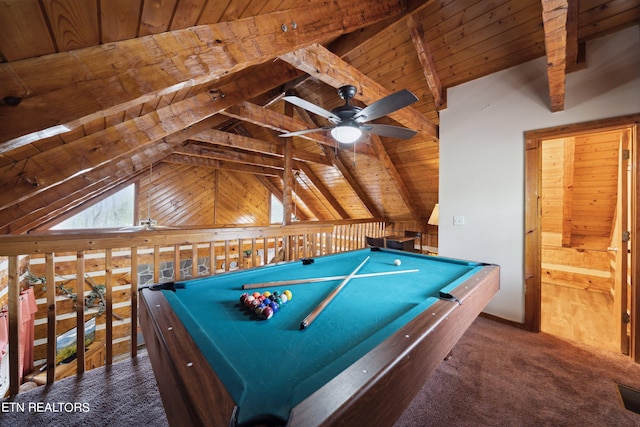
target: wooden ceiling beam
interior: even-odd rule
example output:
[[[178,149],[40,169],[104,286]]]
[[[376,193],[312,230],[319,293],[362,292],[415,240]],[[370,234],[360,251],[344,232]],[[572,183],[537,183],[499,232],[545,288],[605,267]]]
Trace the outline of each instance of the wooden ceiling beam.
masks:
[[[567,67],[576,63],[578,50],[577,39],[577,0],[542,0],[542,14],[545,39],[545,48],[547,60],[547,73],[549,85],[550,107],[552,112],[563,111],[565,106],[566,79]]]
[[[282,176],[282,169],[278,169],[264,166],[256,166],[234,162],[225,161],[196,156],[174,153],[162,159],[163,162],[217,169],[241,173],[247,173],[255,175],[260,175],[280,177]]]
[[[257,139],[234,133],[221,131],[214,129],[208,129],[192,136],[191,140],[211,144],[215,146],[221,146],[230,147],[262,154],[273,155],[283,157],[283,146],[279,144]],[[331,161],[325,156],[293,148],[292,152],[294,160],[299,160],[327,165],[331,165]]]
[[[320,209],[316,208],[319,201],[316,195],[309,188],[307,183],[302,178],[299,173],[294,173],[294,187],[293,191],[294,199],[294,204],[297,197],[313,215],[318,220],[323,220],[334,219],[332,218],[327,218]],[[298,216],[298,212],[296,211],[294,216]],[[295,205],[299,207],[299,204]]]
[[[178,30],[29,59],[0,64],[0,98],[13,97],[22,100],[17,106],[0,109],[0,121],[4,124],[0,139],[9,150],[72,128],[100,117],[107,117],[167,94],[177,92],[187,87],[205,84],[226,75],[264,62],[313,42],[320,42],[358,29],[403,12],[406,8],[402,0],[354,0],[345,5],[332,2],[313,3],[302,7],[218,23]],[[41,69],[49,71],[44,77]],[[59,108],[45,108],[55,105]]]
[[[284,162],[283,185],[283,225],[290,225],[292,221],[292,215],[294,210],[293,193],[293,185],[294,181],[293,170],[293,156],[292,158],[293,141],[293,137],[286,137],[283,142],[284,150]],[[287,102],[284,107],[285,116],[293,118],[293,106]]]
[[[189,156],[193,156],[216,160],[259,166],[265,166],[278,169],[284,169],[284,163],[282,159],[270,156],[239,152],[239,151],[226,150],[223,148],[209,147],[190,144],[190,145],[178,148],[173,154],[177,154]]]
[[[340,219],[349,219],[350,217],[348,213],[344,209],[336,198],[335,198],[331,192],[321,180],[314,172],[309,165],[302,162],[297,162],[297,166],[305,175],[309,179],[313,185],[320,193],[324,197],[331,207],[340,217]]]
[[[368,105],[392,93],[324,47],[317,43],[280,56],[282,60],[331,86],[337,88],[347,84],[354,84],[358,89],[357,99]],[[394,112],[388,115],[400,124],[421,132],[424,139],[438,140],[437,126],[416,109],[409,106]]]
[[[436,110],[442,107],[445,102],[445,98],[446,92],[444,92],[436,69],[435,64],[428,45],[424,37],[424,31],[418,16],[414,13],[407,16],[407,24],[412,41],[420,62],[422,66],[426,81],[432,95]]]

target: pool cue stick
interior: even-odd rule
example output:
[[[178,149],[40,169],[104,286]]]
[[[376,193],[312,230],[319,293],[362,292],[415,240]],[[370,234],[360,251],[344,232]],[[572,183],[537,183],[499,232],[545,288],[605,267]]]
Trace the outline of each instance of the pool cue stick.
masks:
[[[274,287],[298,284],[312,283],[345,279],[348,275],[340,275],[336,276],[317,277],[302,279],[295,279],[279,281],[255,283],[242,285],[242,289],[246,290],[249,289],[255,289],[269,287]],[[353,279],[360,278],[373,277],[386,275],[399,274],[418,272],[420,269],[411,269],[409,270],[402,270],[360,274],[354,276]]]
[[[371,257],[367,256],[362,263],[337,286],[316,308],[308,315],[303,320],[300,325],[300,330],[308,328],[311,324],[317,317],[336,296],[370,258]]]

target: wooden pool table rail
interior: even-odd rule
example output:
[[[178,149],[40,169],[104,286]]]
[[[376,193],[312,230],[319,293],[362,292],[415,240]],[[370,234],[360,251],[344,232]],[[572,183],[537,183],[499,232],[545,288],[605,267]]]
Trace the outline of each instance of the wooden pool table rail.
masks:
[[[340,426],[353,425],[384,426],[393,425],[424,384],[430,375],[449,354],[455,345],[499,289],[499,267],[494,265],[485,267],[480,277],[474,277],[463,283],[454,293],[461,303],[453,301],[438,301],[362,358],[357,361],[292,410],[289,426],[310,426],[321,425]]]
[[[336,425],[391,425],[402,413],[433,371],[446,357],[460,338],[499,289],[499,266],[487,265],[480,273],[464,282],[452,292],[462,303],[440,300],[299,404],[293,408],[287,425],[293,426]],[[170,425],[215,426],[235,425],[236,404],[169,305],[162,293],[146,289],[141,291],[140,318],[144,336]]]

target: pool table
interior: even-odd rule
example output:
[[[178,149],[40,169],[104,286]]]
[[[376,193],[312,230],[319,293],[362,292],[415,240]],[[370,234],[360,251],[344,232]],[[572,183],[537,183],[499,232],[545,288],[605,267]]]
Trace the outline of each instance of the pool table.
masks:
[[[455,344],[499,288],[499,266],[387,249],[371,248],[288,262],[171,283],[140,290],[140,320],[144,339],[170,425],[310,426],[319,425],[391,425],[411,401],[431,373],[451,351]],[[239,302],[244,287],[265,283],[271,283],[259,292],[289,289],[293,296],[267,321]],[[342,288],[306,328],[301,328],[301,321],[342,284]],[[278,282],[309,278],[309,283],[293,283],[283,286]]]

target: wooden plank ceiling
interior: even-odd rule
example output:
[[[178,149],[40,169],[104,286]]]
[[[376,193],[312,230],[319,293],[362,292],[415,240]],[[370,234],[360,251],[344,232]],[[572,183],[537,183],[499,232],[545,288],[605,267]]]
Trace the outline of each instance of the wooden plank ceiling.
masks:
[[[299,207],[302,218],[319,220],[374,217],[403,218],[424,224],[438,198],[438,112],[446,107],[447,88],[548,54],[549,110],[563,110],[565,74],[580,65],[583,43],[640,22],[640,3],[636,0],[407,0],[354,0],[349,2],[301,0],[0,0],[0,233],[22,233],[137,178],[153,164],[164,162],[254,175],[268,190]],[[357,86],[356,104],[364,106],[400,89],[410,89],[420,100],[376,122],[417,129],[418,135],[407,141],[369,135],[351,147],[337,147],[328,133],[311,133],[286,141],[277,134],[325,125],[325,120],[298,108],[285,107],[282,96],[289,92],[329,110],[343,103],[335,89],[348,83]]]

